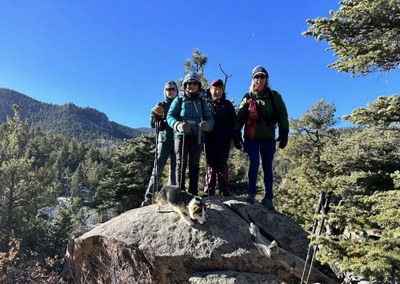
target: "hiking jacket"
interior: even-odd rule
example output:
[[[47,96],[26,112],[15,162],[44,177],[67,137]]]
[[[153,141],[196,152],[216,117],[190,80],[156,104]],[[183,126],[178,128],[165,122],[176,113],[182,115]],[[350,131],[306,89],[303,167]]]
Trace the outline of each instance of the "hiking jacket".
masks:
[[[240,131],[246,122],[249,115],[249,105],[248,101],[251,97],[255,99],[259,117],[256,121],[256,125],[255,140],[271,139],[275,139],[275,131],[277,124],[280,129],[284,129],[289,130],[289,124],[287,110],[281,95],[275,90],[266,89],[263,93],[246,93],[244,96],[238,109],[234,129],[236,131]],[[244,137],[248,138],[246,131],[246,127],[245,125]],[[273,97],[271,102],[270,91]],[[272,100],[274,105],[272,107]]]
[[[185,133],[185,135],[199,135],[199,123],[203,120],[207,122],[212,130],[214,123],[214,119],[208,105],[205,101],[203,88],[193,99],[185,92],[176,97],[172,102],[167,115],[167,121],[169,126],[173,128],[175,123],[179,121],[184,121],[190,124],[191,128],[191,133]],[[176,132],[175,135],[179,136],[184,134],[180,132]]]
[[[206,101],[209,106],[214,118],[214,126],[211,132],[206,133],[206,137],[215,140],[212,138],[224,138],[233,139],[233,128],[235,123],[236,115],[235,110],[231,102],[226,99],[226,95],[224,93],[219,101],[213,101],[208,89],[205,97]]]
[[[158,103],[161,104],[164,109],[164,114],[163,118],[161,122],[160,129],[158,136],[158,142],[160,143],[164,143],[172,145],[174,145],[174,136],[173,129],[168,125],[167,120],[167,114],[171,104],[173,100],[165,96],[165,101]],[[153,118],[154,113],[151,110],[150,119],[150,126],[155,129],[155,124]]]

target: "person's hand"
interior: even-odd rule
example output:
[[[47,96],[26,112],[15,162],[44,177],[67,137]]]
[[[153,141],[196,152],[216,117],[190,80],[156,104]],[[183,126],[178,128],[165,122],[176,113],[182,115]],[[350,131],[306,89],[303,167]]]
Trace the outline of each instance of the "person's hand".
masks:
[[[199,125],[202,131],[205,132],[210,132],[211,130],[211,129],[207,121],[201,121]]]
[[[176,122],[174,126],[174,129],[179,132],[185,133],[189,133],[191,131],[191,127],[189,123],[182,121],[184,122]]]
[[[284,149],[286,146],[288,142],[288,135],[289,131],[288,129],[280,128],[279,129],[279,136],[277,140],[279,143],[279,148]]]
[[[234,134],[233,141],[234,141],[234,145],[236,149],[241,150],[243,146],[243,138],[242,140],[241,132],[240,131],[236,131]]]
[[[152,122],[155,123],[162,121],[162,118],[160,116],[153,112],[152,115]]]
[[[164,109],[161,103],[157,104],[152,110],[152,112],[161,118],[163,118],[164,114]]]

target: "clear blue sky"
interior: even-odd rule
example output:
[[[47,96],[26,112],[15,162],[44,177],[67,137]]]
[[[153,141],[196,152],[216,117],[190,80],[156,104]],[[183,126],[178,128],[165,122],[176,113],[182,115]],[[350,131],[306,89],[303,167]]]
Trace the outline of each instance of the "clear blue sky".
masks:
[[[337,110],[336,117],[351,113],[354,108],[364,107],[381,95],[389,95],[399,92],[400,76],[398,71],[353,78],[348,74],[326,67],[336,60],[332,51],[326,51],[327,44],[301,35],[307,28],[306,19],[328,16],[329,10],[338,10],[338,0],[268,1],[218,1],[214,0],[198,1],[83,0],[43,0],[37,1],[3,0],[0,6],[0,86],[18,91],[40,101],[55,104],[73,103],[81,107],[91,107],[105,113],[112,121],[132,127],[149,127],[149,111],[163,96],[163,84],[169,80],[177,80],[183,77],[185,59],[189,58],[196,47],[209,58],[204,74],[208,80],[223,76],[218,67],[219,62],[226,72],[232,75],[227,85],[228,97],[239,102],[249,87],[252,67],[263,64],[269,72],[271,86],[283,95],[290,117],[298,118],[324,96],[327,103],[335,103]]]

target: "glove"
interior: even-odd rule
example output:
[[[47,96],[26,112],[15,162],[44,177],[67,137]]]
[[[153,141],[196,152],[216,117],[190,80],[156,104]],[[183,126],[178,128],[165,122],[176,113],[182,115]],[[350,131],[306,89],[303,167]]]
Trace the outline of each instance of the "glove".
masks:
[[[174,128],[176,131],[184,133],[189,133],[191,131],[191,127],[189,123],[182,121],[184,122],[179,122],[175,123]]]
[[[199,125],[202,131],[205,132],[210,132],[211,130],[211,129],[207,121],[201,121]]]
[[[152,118],[152,122],[155,123],[162,121],[162,117],[161,117],[155,113],[153,112]]]
[[[164,115],[164,109],[161,103],[157,104],[152,110],[152,112],[156,115],[158,115],[161,119]]]
[[[279,140],[279,148],[284,149],[286,147],[288,140],[288,136],[289,130],[287,129],[279,128],[279,136],[277,140],[278,142]]]
[[[240,150],[242,149],[243,141],[241,134],[241,132],[240,131],[236,131],[234,134],[233,141],[234,141],[234,145],[236,149]]]

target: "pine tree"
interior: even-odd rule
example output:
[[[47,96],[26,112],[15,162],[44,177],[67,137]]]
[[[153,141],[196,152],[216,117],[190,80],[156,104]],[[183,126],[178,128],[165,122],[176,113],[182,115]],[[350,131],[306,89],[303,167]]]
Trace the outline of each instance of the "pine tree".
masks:
[[[314,216],[313,216],[319,195],[320,191],[328,192],[330,189],[329,178],[332,174],[331,170],[321,158],[322,152],[325,146],[334,142],[339,138],[337,132],[333,127],[338,123],[334,116],[335,112],[335,108],[333,104],[327,104],[323,98],[313,106],[298,120],[291,119],[291,133],[290,142],[283,151],[279,151],[275,163],[276,178],[280,183],[277,189],[278,205],[284,213],[290,216],[298,223],[304,225],[307,230],[312,226]]]
[[[400,167],[399,135],[392,131],[378,131],[372,126],[352,135],[343,135],[337,145],[325,149],[322,159],[332,168],[334,175],[331,180],[336,202],[331,206],[331,210],[328,216],[328,223],[332,230],[323,240],[323,244],[320,256],[320,260],[332,263],[340,263],[341,271],[350,271],[357,275],[361,275],[370,280],[389,282],[395,281],[400,269],[400,245],[399,241],[400,213],[400,191],[395,188],[395,183],[393,179]]]
[[[32,151],[44,146],[36,144],[40,139],[34,139],[37,133],[29,131],[28,120],[21,121],[19,115],[19,106],[13,105],[14,114],[14,118],[7,117],[7,123],[1,126],[0,135],[0,208],[1,212],[0,217],[0,249],[7,248],[9,242],[12,237],[20,239],[24,239],[32,226],[35,222],[39,210],[47,206],[55,205],[55,196],[59,193],[61,187],[58,181],[54,179],[51,169],[47,165],[46,158],[38,151]],[[22,248],[24,248],[24,243],[22,243]]]
[[[330,11],[331,18],[318,18],[311,20],[306,20],[309,26],[308,30],[303,33],[306,36],[313,36],[317,41],[326,40],[330,47],[328,50],[334,50],[338,60],[329,66],[333,68],[338,68],[339,72],[350,72],[354,75],[360,73],[363,75],[378,71],[387,71],[399,68],[400,62],[400,4],[398,0],[345,0],[340,2],[341,6],[337,12]]]
[[[202,84],[202,86],[206,86],[208,85],[207,80],[205,76],[204,70],[206,65],[208,61],[208,59],[207,55],[203,54],[201,54],[200,50],[196,47],[193,51],[191,59],[186,59],[184,63],[185,67],[184,73],[186,74],[191,71],[193,72],[193,71],[197,73],[200,77]],[[182,81],[180,79],[179,84],[181,85]]]
[[[365,109],[356,109],[350,116],[345,116],[347,120],[355,121],[365,126],[362,130],[351,134],[343,134],[338,144],[325,149],[322,158],[332,169],[334,173],[331,182],[336,198],[329,215],[328,222],[333,231],[323,239],[323,248],[320,255],[320,259],[327,262],[340,263],[340,269],[364,276],[368,279],[389,282],[395,282],[399,280],[400,262],[400,221],[400,205],[399,201],[400,194],[398,181],[400,165],[400,134],[398,126],[398,115],[392,104],[397,99],[392,97],[386,98],[380,97]]]
[[[141,136],[141,137],[125,141],[117,150],[112,162],[113,162],[112,170],[107,175],[100,183],[100,187],[96,193],[95,200],[100,204],[97,208],[101,211],[107,209],[114,211],[117,215],[130,209],[139,207],[143,199],[146,188],[151,175],[155,148],[155,140],[154,135]]]

